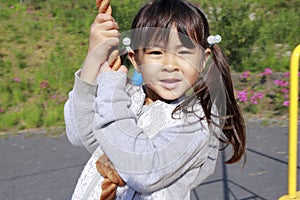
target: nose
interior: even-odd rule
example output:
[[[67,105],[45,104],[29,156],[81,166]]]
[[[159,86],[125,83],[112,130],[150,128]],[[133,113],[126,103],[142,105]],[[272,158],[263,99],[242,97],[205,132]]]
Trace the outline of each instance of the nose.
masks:
[[[176,61],[177,59],[176,60],[176,55],[173,53],[166,53],[163,65],[163,70],[169,72],[178,71],[179,69],[179,68]]]

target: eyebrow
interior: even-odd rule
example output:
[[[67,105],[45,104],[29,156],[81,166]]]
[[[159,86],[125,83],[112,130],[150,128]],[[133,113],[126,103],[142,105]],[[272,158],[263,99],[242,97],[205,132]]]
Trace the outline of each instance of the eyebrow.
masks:
[[[181,44],[175,46],[175,48],[183,48],[181,47],[185,48],[189,48],[187,46],[181,43]]]

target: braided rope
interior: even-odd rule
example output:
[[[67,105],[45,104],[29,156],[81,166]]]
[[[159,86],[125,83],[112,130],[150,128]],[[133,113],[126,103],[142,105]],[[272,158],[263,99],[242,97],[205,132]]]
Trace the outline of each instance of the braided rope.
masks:
[[[120,186],[124,186],[125,184],[121,178],[119,176],[105,154],[101,155],[103,156],[100,156],[96,163],[96,167],[98,172],[105,177],[104,181],[102,183],[102,192],[100,198],[100,200],[111,200],[115,199],[116,195],[117,187]],[[112,15],[112,9],[110,4],[110,0],[96,0],[96,4],[98,11],[98,13],[103,13],[107,14]],[[110,67],[115,71],[119,69],[121,65],[121,60],[119,55],[116,60],[115,60],[111,63],[109,63]],[[111,54],[112,55],[119,54],[118,50],[114,50]]]

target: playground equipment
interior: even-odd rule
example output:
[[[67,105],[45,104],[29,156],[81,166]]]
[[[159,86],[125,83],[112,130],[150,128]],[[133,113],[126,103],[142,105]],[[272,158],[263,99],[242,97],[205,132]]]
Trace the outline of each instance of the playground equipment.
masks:
[[[288,165],[288,194],[283,196],[278,199],[281,200],[300,200],[300,191],[297,192],[297,154],[298,132],[298,83],[299,85],[298,78],[299,69],[300,47],[300,43],[294,50],[291,57],[290,68],[290,95],[289,118],[289,137],[288,141],[289,149],[288,156],[289,154]]]

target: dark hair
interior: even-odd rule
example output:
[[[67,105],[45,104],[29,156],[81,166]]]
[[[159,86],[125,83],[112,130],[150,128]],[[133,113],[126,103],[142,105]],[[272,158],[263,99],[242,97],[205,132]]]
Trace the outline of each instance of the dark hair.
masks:
[[[197,7],[188,1],[182,0],[154,0],[143,7],[137,14],[133,21],[131,29],[136,31],[130,36],[133,40],[132,45],[134,49],[138,49],[138,42],[151,43],[157,36],[161,39],[168,38],[163,32],[158,33],[149,31],[151,27],[166,29],[176,28],[178,32],[188,36],[195,42],[202,46],[204,49],[211,48],[212,56],[212,60],[205,69],[205,73],[202,73],[194,86],[194,94],[188,98],[175,109],[173,114],[178,111],[188,112],[187,107],[191,105],[196,101],[200,103],[204,111],[207,122],[210,126],[215,123],[212,119],[216,117],[223,122],[221,128],[226,138],[219,137],[219,140],[227,145],[232,144],[233,150],[232,156],[225,163],[233,163],[239,161],[245,153],[246,133],[244,120],[241,112],[235,98],[229,65],[219,46],[216,45],[210,46],[207,41],[208,36],[210,35],[208,22],[203,12]],[[213,105],[216,105],[219,115],[212,114]],[[224,94],[220,88],[225,88]],[[224,111],[224,115],[222,115],[222,108]],[[209,91],[214,91],[214,95]]]

